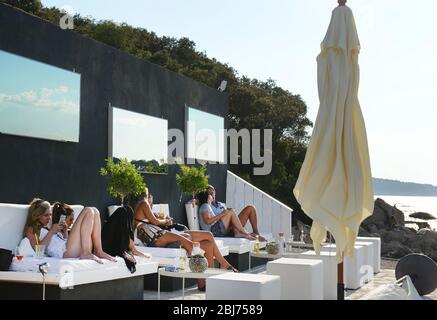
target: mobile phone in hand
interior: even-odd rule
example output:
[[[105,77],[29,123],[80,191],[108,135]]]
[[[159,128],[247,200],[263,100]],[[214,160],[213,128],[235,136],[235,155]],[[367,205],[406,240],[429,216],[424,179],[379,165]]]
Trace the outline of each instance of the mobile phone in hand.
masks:
[[[61,215],[59,220],[59,224],[62,225],[64,225],[66,220],[66,216],[65,215]]]

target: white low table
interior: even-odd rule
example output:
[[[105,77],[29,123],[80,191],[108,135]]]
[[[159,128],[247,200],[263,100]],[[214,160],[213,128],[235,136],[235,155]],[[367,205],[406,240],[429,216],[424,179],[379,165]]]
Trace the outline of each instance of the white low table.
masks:
[[[318,255],[313,251],[309,251],[296,255],[296,258],[300,259],[321,260],[323,263],[323,300],[337,300],[337,260],[335,254],[333,256],[330,252],[321,251],[320,255]]]
[[[220,275],[226,273],[230,273],[230,271],[225,269],[209,268],[202,273],[191,272],[190,270],[182,270],[171,272],[173,271],[165,271],[165,267],[160,267],[158,270],[158,300],[160,300],[160,277],[163,276],[179,278],[182,278],[182,294],[184,300],[185,294],[184,296],[185,288],[185,278],[200,279],[206,279],[212,276]]]
[[[277,275],[281,277],[281,300],[323,300],[324,294],[323,265],[323,261],[319,259],[307,259],[285,258],[281,258],[267,263],[267,274],[272,275]]]
[[[207,300],[279,300],[281,296],[281,284],[280,277],[276,275],[255,274],[243,273],[226,273],[210,277],[206,279],[206,296]]]
[[[372,281],[374,276],[374,256],[375,246],[373,242],[369,241],[356,241],[356,244],[364,247],[366,251],[365,256],[364,262],[361,269],[361,274],[365,276],[365,281],[366,283]]]
[[[355,290],[362,287],[365,283],[370,282],[373,278],[373,245],[370,243],[361,244],[355,243],[355,254],[350,257],[344,257],[344,280],[345,288]],[[329,244],[322,247],[321,251],[328,252],[335,256],[337,248],[335,244]]]
[[[373,261],[374,265],[373,266],[373,270],[375,274],[380,272],[381,266],[381,239],[377,237],[357,237],[357,242],[365,241],[366,242],[372,242],[374,246],[373,247],[373,252],[374,256]]]

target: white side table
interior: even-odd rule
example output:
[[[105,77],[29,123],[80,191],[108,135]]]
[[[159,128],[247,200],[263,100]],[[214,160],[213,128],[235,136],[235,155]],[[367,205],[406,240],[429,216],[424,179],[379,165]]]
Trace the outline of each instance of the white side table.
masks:
[[[281,258],[267,263],[267,275],[278,275],[281,279],[281,300],[323,300],[324,294],[324,276],[323,261],[319,259],[307,259],[285,258]]]
[[[158,300],[160,300],[160,280],[161,276],[173,277],[178,278],[182,278],[182,296],[184,300],[185,294],[184,295],[185,287],[185,278],[200,279],[205,279],[212,276],[219,275],[225,273],[229,273],[230,271],[225,269],[209,268],[202,273],[192,272],[189,270],[182,270],[171,272],[173,271],[165,271],[165,267],[160,267],[158,270]]]

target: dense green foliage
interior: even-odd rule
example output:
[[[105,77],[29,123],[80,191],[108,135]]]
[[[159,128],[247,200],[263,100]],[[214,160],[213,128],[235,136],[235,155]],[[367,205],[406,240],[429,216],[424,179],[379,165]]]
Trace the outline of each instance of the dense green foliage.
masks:
[[[123,206],[125,197],[130,194],[135,196],[139,195],[145,191],[146,185],[142,176],[137,170],[134,164],[130,163],[127,159],[122,159],[118,161],[114,162],[112,158],[105,159],[106,166],[100,169],[100,175],[109,177],[107,190],[112,197],[118,197],[121,199],[121,203]]]
[[[230,107],[228,117],[230,127],[238,130],[242,128],[255,129],[269,128],[273,130],[273,168],[271,174],[267,176],[253,176],[253,165],[232,165],[230,169],[234,172],[268,193],[294,208],[297,213],[300,209],[292,194],[292,189],[296,181],[305,155],[308,138],[307,130],[312,124],[306,116],[307,108],[301,97],[279,87],[273,80],[261,81],[239,76],[237,72],[231,66],[210,58],[203,52],[196,51],[195,43],[187,38],[178,39],[166,37],[159,37],[154,33],[141,28],[135,28],[126,24],[116,24],[110,21],[96,21],[92,18],[76,15],[74,19],[75,31],[85,36],[102,42],[140,58],[144,58],[154,63],[215,88],[224,80],[228,81],[227,91],[229,95]],[[42,7],[37,0],[0,0],[36,15],[55,24],[59,24],[59,19],[63,14],[56,8],[50,8]]]
[[[186,194],[192,195],[193,200],[196,193],[207,190],[208,185],[208,181],[209,177],[206,173],[207,168],[205,164],[198,168],[194,166],[188,166],[183,164],[179,164],[181,173],[176,174],[176,181],[180,189],[181,193]]]

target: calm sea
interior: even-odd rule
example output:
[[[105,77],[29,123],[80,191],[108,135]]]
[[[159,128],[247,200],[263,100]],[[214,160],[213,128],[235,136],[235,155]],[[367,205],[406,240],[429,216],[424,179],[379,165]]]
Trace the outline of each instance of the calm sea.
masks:
[[[426,212],[432,214],[437,218],[437,197],[429,197],[407,196],[375,196],[375,199],[379,197],[391,205],[395,205],[404,212],[406,221],[415,221],[418,219],[410,218],[409,214],[420,211],[421,212]],[[437,230],[437,220],[428,221],[432,229]],[[410,225],[413,227],[417,229],[416,225]]]

